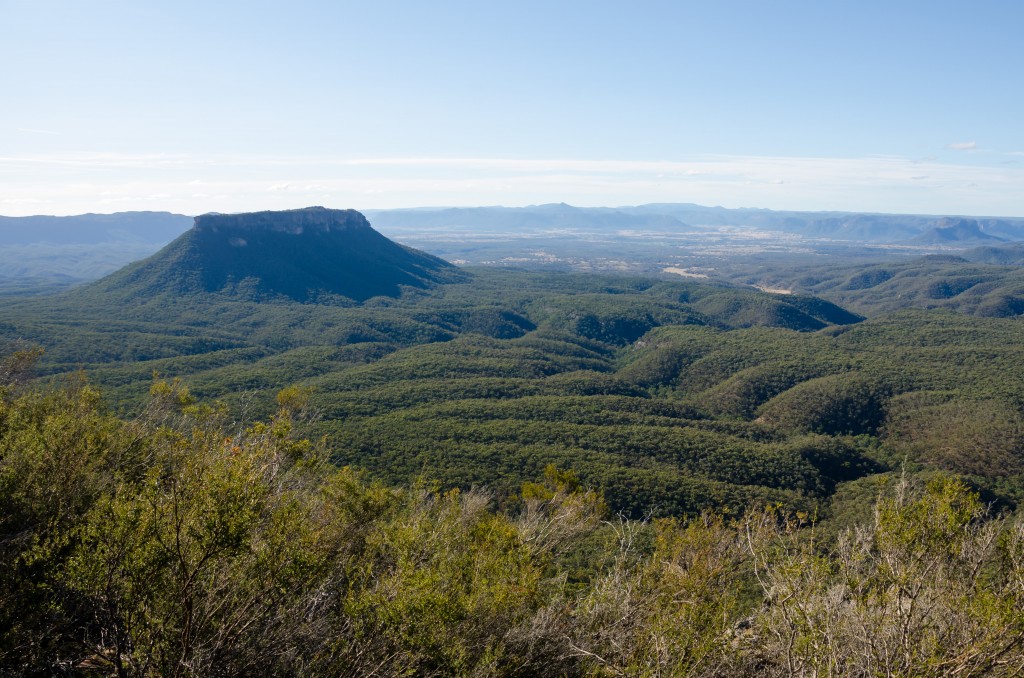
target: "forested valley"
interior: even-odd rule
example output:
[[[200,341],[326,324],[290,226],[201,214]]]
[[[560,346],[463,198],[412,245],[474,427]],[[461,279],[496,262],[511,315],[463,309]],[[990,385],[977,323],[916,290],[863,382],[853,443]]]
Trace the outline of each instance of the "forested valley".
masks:
[[[980,317],[947,309],[894,308],[863,317],[817,297],[774,294],[708,281],[448,267],[443,262],[388,248],[389,261],[419,266],[400,286],[379,280],[365,298],[346,297],[343,290],[271,289],[258,276],[205,278],[188,272],[194,254],[184,239],[153,259],[60,295],[8,297],[0,307],[0,561],[0,671],[13,675],[852,675],[1019,675],[1024,666],[1024,366],[1019,317]]]

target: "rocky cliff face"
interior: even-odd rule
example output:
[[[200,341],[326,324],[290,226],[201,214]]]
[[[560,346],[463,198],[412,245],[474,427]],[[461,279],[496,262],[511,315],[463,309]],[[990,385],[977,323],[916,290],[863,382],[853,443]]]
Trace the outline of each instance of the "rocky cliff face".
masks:
[[[366,218],[359,211],[330,209],[318,206],[299,209],[280,211],[270,211],[236,214],[225,214],[213,213],[201,215],[195,218],[194,227],[197,231],[220,233],[272,232],[299,235],[306,233],[323,233],[353,231],[372,229]]]

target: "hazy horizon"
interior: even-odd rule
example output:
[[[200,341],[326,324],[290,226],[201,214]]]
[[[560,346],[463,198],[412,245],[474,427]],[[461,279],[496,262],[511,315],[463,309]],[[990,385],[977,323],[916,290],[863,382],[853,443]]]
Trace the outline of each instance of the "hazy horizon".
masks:
[[[296,208],[316,204],[360,209],[565,203],[587,207],[669,202],[788,210],[1024,216],[1024,129],[1017,123],[1024,96],[1017,82],[1016,32],[1024,19],[1024,5],[969,6],[956,2],[864,2],[845,7],[809,1],[716,4],[572,2],[487,6],[465,2],[411,3],[299,2],[286,9],[270,2],[106,2],[97,7],[56,0],[13,0],[0,5],[5,38],[0,45],[0,87],[10,95],[0,111],[0,215],[61,215],[149,210],[190,214]]]
[[[673,203],[665,202],[612,205],[581,205],[559,202],[516,205],[493,204],[489,205],[417,205],[406,207],[378,207],[322,204],[318,205],[301,205],[267,208],[232,210],[214,210],[192,213],[153,208],[79,212],[60,214],[34,212],[23,214],[0,214],[3,218],[42,217],[74,217],[90,215],[103,216],[130,213],[164,213],[193,217],[211,213],[234,214],[261,211],[278,211],[295,210],[313,207],[324,207],[330,209],[352,209],[365,213],[404,211],[437,211],[467,209],[530,209],[562,204],[572,208],[622,210],[659,205],[676,205],[691,204],[700,209],[724,209],[785,212],[868,214],[900,216],[985,218],[1000,219],[1024,219],[1024,214],[994,214],[939,212],[889,212],[866,210],[839,210],[777,209],[748,205],[729,207],[722,205],[683,202]]]

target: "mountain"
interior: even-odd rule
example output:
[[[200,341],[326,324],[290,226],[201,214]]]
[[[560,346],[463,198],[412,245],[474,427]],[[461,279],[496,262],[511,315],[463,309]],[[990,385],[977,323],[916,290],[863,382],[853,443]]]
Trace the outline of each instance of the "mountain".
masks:
[[[1024,243],[1017,243],[984,246],[962,252],[962,256],[970,261],[978,263],[1008,266],[1024,266]]]
[[[649,204],[640,206],[617,208],[625,213],[650,215],[659,214],[670,215],[691,224],[719,227],[728,226],[795,233],[806,237],[856,241],[889,242],[917,235],[935,221],[935,217],[863,213],[778,211],[769,209],[708,207],[691,204]]]
[[[42,243],[53,245],[75,245],[128,242],[135,243],[166,243],[178,236],[192,225],[192,217],[166,212],[122,212],[110,214],[87,214],[72,216],[49,216],[43,215],[20,217],[0,216],[0,246],[37,244]]]
[[[698,226],[733,226],[794,233],[807,237],[875,243],[891,243],[922,237],[926,244],[944,244],[943,233],[936,234],[934,243],[929,240],[931,231],[952,227],[961,221],[975,221],[983,235],[979,240],[985,240],[989,236],[1005,240],[1024,240],[1024,219],[980,217],[976,218],[945,217],[926,215],[840,212],[806,212],[743,208],[735,209],[681,203],[677,204],[654,204],[616,208],[621,212],[636,215],[667,215]]]
[[[981,229],[987,234],[1009,241],[1017,241],[1024,240],[1024,225],[1020,219],[977,218],[977,220]]]
[[[870,317],[909,308],[943,309],[980,317],[1009,317],[1024,316],[1024,244],[1012,244],[957,251],[957,255],[936,254],[871,263],[849,263],[833,262],[789,268],[783,267],[767,272],[763,269],[751,269],[747,274],[733,276],[734,282],[754,283],[790,289],[800,294],[825,299],[844,308]]]
[[[398,296],[403,286],[423,288],[439,283],[464,279],[466,275],[444,260],[393,242],[373,229],[363,215],[355,211],[311,207],[303,209],[236,214],[206,214],[195,218],[193,227],[150,258],[137,262],[85,288],[82,292],[114,294],[132,297],[149,297],[162,294],[220,293],[260,300],[283,297],[304,302],[338,296],[359,302],[375,296]]]
[[[1024,217],[908,215],[842,212],[801,212],[746,208],[736,209],[681,203],[610,207],[580,207],[557,203],[518,207],[424,208],[363,211],[383,234],[407,245],[461,264],[515,266],[549,270],[608,271],[649,273],[688,259],[687,267],[702,257],[704,266],[721,270],[754,247],[796,256],[802,251],[814,258],[824,252],[876,261],[884,254],[994,245],[1007,241],[1024,241]],[[192,218],[163,212],[130,212],[104,215],[0,217],[0,297],[63,290],[114,272],[127,264],[152,254],[190,227]],[[288,290],[286,296],[309,299],[308,288]],[[330,290],[330,286],[317,281],[311,289]]]
[[[943,218],[938,221],[934,227],[909,241],[910,244],[931,245],[961,245],[965,243],[992,244],[1005,242],[1004,238],[996,237],[985,232],[977,220],[964,218]]]
[[[842,240],[864,242],[889,242],[915,235],[928,226],[932,219],[910,215],[847,214],[836,217],[826,218],[806,214],[801,218],[791,216],[790,221],[800,224],[794,231],[810,237],[819,237]]]
[[[0,294],[47,291],[60,289],[109,274],[131,262],[150,255],[192,226],[192,217],[164,212],[124,212],[112,214],[88,214],[62,217],[54,216],[0,217]]]
[[[583,208],[560,203],[515,208],[493,207],[380,210],[368,212],[380,228],[417,229],[440,228],[483,232],[528,231],[542,229],[576,229],[600,231],[634,230],[681,231],[694,230],[672,215],[663,213],[632,213],[607,207]]]

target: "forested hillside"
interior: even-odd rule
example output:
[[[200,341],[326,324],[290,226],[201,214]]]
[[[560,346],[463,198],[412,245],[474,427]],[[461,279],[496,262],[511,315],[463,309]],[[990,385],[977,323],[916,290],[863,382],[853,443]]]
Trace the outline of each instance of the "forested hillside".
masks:
[[[817,297],[775,294],[706,282],[469,268],[363,299],[338,293],[291,294],[260,274],[191,287],[209,267],[171,269],[183,241],[144,264],[64,294],[6,299],[0,308],[4,356],[0,380],[0,667],[8,673],[382,675],[1013,675],[1024,669],[1024,529],[1017,517],[1024,494],[1024,340],[1019,318],[983,318],[941,309],[906,309],[866,319]],[[339,279],[311,277],[307,293]]]
[[[1024,314],[1024,273],[1021,269],[1021,245],[1015,244],[995,247],[985,247],[948,253],[844,265],[809,263],[796,260],[767,267],[761,264],[738,267],[729,278],[735,281],[776,287],[819,296],[866,315],[875,315],[907,308],[940,308],[983,317],[1014,317]]]
[[[494,495],[484,490],[445,490],[429,480],[391,488],[331,463],[329,450],[300,436],[310,423],[307,395],[299,388],[284,389],[270,418],[241,426],[226,409],[198,402],[180,384],[156,381],[141,413],[128,421],[111,417],[99,406],[100,394],[77,377],[45,388],[27,386],[34,352],[6,355],[0,377],[0,671],[15,675],[563,675],[781,676],[804,675],[1015,675],[1024,668],[1024,523],[992,513],[972,490],[949,474],[883,479],[862,490],[869,511],[831,537],[809,515],[783,506],[750,506],[743,514],[703,512],[689,520],[629,521],[615,515],[570,472],[551,467],[494,508]]]
[[[709,505],[741,508],[754,498],[805,502],[827,496],[840,479],[875,467],[860,448],[847,445],[852,471],[836,472],[788,436],[740,420],[730,421],[684,402],[665,385],[628,376],[649,332],[660,327],[694,327],[713,334],[753,326],[778,327],[784,337],[860,320],[836,306],[810,298],[782,297],[730,287],[610,277],[547,275],[477,270],[471,280],[360,305],[256,303],[221,294],[140,296],[114,310],[102,284],[59,297],[7,305],[6,336],[45,346],[41,371],[54,373],[83,368],[116,408],[134,412],[156,373],[181,378],[202,398],[224,398],[242,417],[266,414],[276,390],[297,383],[313,388],[313,403],[323,415],[316,431],[326,437],[337,462],[354,464],[391,483],[426,473],[446,486],[467,487],[483,483],[504,495],[551,464],[572,469],[605,494],[614,509],[630,513],[689,514]]]
[[[269,415],[276,391],[295,383],[309,388],[319,418],[315,426],[337,463],[355,465],[386,483],[403,483],[423,474],[448,487],[486,486],[503,498],[551,464],[574,470],[586,485],[599,491],[614,511],[630,515],[693,515],[711,506],[740,511],[752,503],[776,501],[827,515],[842,484],[908,464],[963,474],[988,497],[1013,507],[1021,495],[1021,336],[1015,319],[979,319],[948,313],[910,311],[866,321],[824,301],[707,284],[579,275],[546,275],[478,269],[465,281],[356,305],[257,303],[222,294],[141,296],[112,305],[99,288],[5,305],[0,321],[6,338],[43,346],[42,376],[82,369],[117,412],[136,413],[155,373],[184,379],[198,398],[223,400],[240,419]],[[928,440],[957,441],[954,449],[931,449]]]
[[[0,309],[0,678],[1024,678],[1024,142],[1021,38],[1024,2],[391,2],[71,2],[0,0],[0,213]]]

